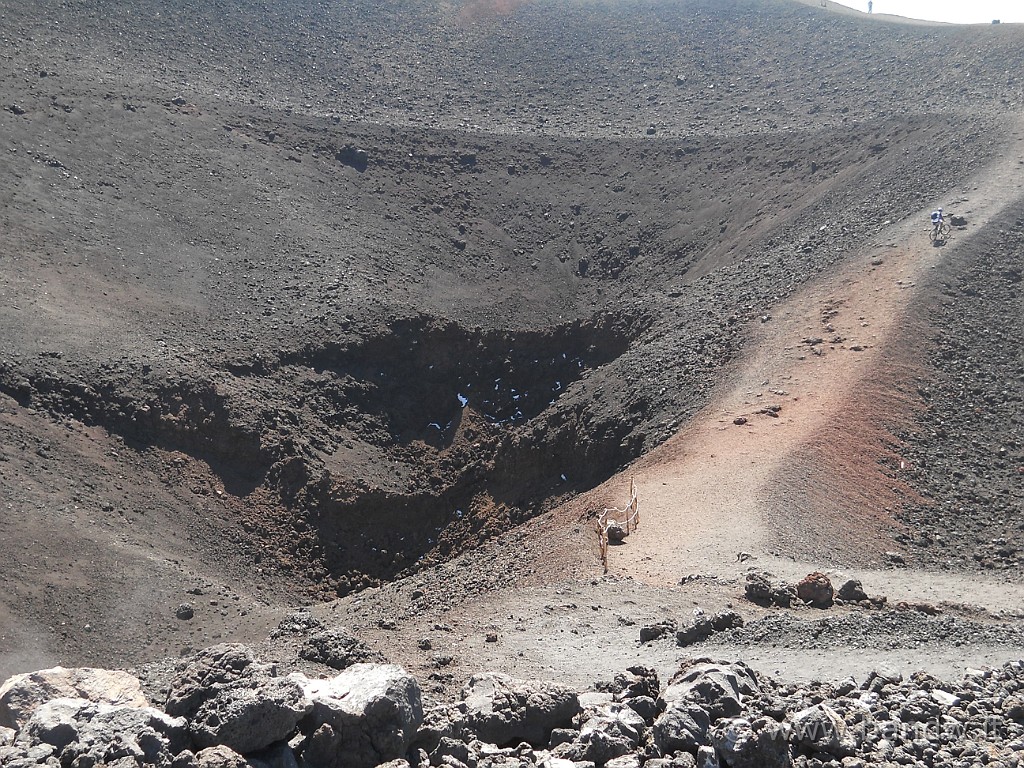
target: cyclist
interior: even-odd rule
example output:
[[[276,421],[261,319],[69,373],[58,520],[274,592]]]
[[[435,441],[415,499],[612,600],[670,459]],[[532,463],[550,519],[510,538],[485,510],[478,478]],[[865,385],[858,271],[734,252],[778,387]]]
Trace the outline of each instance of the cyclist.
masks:
[[[943,209],[940,207],[931,213],[931,221],[933,225],[933,236],[937,237],[940,233],[943,223]]]

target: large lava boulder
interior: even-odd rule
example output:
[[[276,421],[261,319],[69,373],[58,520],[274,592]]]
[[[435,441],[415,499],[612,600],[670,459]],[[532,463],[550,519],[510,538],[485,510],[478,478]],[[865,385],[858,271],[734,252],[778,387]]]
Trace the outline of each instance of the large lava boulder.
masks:
[[[711,718],[705,709],[693,701],[682,699],[673,702],[655,721],[653,727],[653,741],[664,755],[676,752],[695,752],[699,747],[710,745]]]
[[[270,680],[275,674],[272,666],[259,663],[249,647],[239,644],[219,644],[202,650],[181,662],[171,683],[164,709],[168,714],[193,719],[203,703],[218,696],[220,691],[240,682],[250,684],[254,681]]]
[[[139,764],[166,765],[189,744],[185,719],[172,717],[152,707],[134,707],[116,706],[79,699],[57,698],[39,706],[17,735],[16,747],[51,749],[61,765],[74,766],[108,765],[127,758]]]
[[[242,755],[260,750],[289,737],[295,730],[300,720],[312,710],[313,704],[306,696],[297,676],[261,680],[252,679],[221,688],[216,696],[205,701],[199,708],[188,725],[194,744],[201,749],[217,746],[225,746]]]
[[[760,693],[760,683],[754,670],[740,662],[731,663],[717,662],[704,659],[694,661],[681,669],[672,679],[659,698],[660,708],[667,711],[679,702],[692,701],[703,707],[713,719],[738,716],[744,709],[744,698]]]
[[[311,680],[298,674],[305,695],[312,703],[312,710],[299,726],[306,737],[297,745],[305,768],[369,768],[405,756],[423,720],[421,693],[418,682],[403,669],[396,665],[359,663],[348,668],[335,677],[327,680]]]
[[[313,704],[305,695],[298,676],[277,677],[274,666],[258,663],[249,647],[233,644],[221,644],[203,650],[184,661],[179,667],[171,685],[165,709],[171,715],[183,716],[188,720],[193,742],[201,749],[222,745],[240,754],[255,752],[289,736],[295,731],[299,721],[311,711]]]
[[[645,720],[629,706],[619,703],[614,703],[598,709],[582,726],[577,737],[573,741],[559,745],[554,751],[554,756],[578,762],[589,762],[599,765],[605,765],[608,761],[635,752],[641,742],[646,726]]]
[[[512,746],[525,741],[537,746],[546,744],[553,729],[570,726],[574,717],[582,711],[577,693],[565,686],[548,682],[518,680],[500,673],[486,673],[473,676],[461,693],[466,710],[466,724],[482,741],[503,746]]]
[[[834,599],[834,589],[829,579],[824,573],[815,572],[808,575],[797,584],[797,596],[804,602],[817,607],[826,608],[832,606]]]
[[[126,672],[87,668],[70,668],[57,667],[13,676],[0,685],[0,726],[18,730],[22,728],[37,708],[48,701],[58,698],[75,698],[114,706],[147,707],[149,703],[142,691],[139,680]]]
[[[716,752],[724,763],[731,768],[789,768],[792,763],[786,731],[781,724],[769,718],[759,718],[752,721],[742,718],[733,718],[720,721],[715,727],[712,733],[712,739]]]

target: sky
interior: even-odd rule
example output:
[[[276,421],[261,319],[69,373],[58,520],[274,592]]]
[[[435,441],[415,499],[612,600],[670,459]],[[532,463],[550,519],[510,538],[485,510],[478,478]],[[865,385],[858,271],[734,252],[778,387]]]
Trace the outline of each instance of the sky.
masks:
[[[1024,22],[1024,0],[873,0],[873,12],[927,20],[957,23],[978,23],[991,24],[992,20],[997,19],[1004,23],[1017,23]],[[831,0],[862,11],[867,11],[867,0]]]

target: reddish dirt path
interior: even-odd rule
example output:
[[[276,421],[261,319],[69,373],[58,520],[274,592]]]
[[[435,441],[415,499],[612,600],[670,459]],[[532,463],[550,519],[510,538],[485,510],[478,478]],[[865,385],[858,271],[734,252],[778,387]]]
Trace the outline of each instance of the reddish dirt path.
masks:
[[[926,272],[937,268],[1008,203],[1023,194],[1024,131],[1018,126],[1008,152],[963,190],[951,190],[946,201],[933,202],[969,219],[941,248],[931,245],[925,229],[930,206],[904,222],[881,224],[877,235],[837,272],[821,278],[783,304],[762,324],[716,399],[683,430],[631,470],[640,492],[642,524],[624,545],[610,550],[610,570],[657,585],[676,584],[683,575],[695,573],[734,577],[752,565],[794,578],[824,567],[879,565],[882,551],[893,548],[891,534],[894,524],[885,509],[893,497],[892,482],[879,470],[883,424],[905,411],[891,349],[906,342],[907,305]],[[957,578],[935,593],[936,578],[929,578],[925,597],[954,600],[964,586]],[[595,491],[594,499],[616,499],[628,485],[628,477],[619,476]],[[914,591],[913,578],[901,571],[900,583]],[[775,417],[761,411],[767,408],[779,408]],[[738,553],[751,554],[740,564]]]

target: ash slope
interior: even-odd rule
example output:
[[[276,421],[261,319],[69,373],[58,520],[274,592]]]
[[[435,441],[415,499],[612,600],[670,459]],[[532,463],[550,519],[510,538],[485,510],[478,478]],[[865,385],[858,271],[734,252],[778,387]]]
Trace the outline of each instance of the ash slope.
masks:
[[[723,366],[742,347],[746,327],[816,274],[838,263],[882,222],[903,219],[968,177],[998,150],[1005,119],[1023,104],[1018,30],[897,26],[788,3],[529,4],[504,17],[479,4],[449,11],[429,3],[364,4],[122,3],[111,6],[2,3],[0,101],[3,245],[0,251],[0,375],[5,551],[30,554],[3,560],[4,613],[24,619],[0,641],[8,671],[48,661],[122,663],[229,636],[259,636],[283,602],[345,593],[447,559],[560,499],[596,483],[663,440],[706,402]],[[181,601],[213,603],[203,626],[180,624],[173,611]]]

